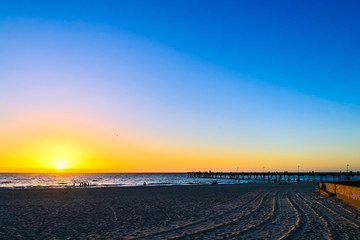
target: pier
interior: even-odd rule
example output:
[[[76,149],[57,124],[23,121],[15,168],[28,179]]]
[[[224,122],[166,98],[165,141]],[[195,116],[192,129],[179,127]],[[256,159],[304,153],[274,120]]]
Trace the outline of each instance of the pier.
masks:
[[[202,178],[225,179],[243,180],[252,181],[276,182],[287,181],[313,181],[318,180],[322,181],[335,180],[355,180],[356,175],[360,177],[360,172],[351,172],[353,171],[345,172],[313,172],[315,171],[307,172],[290,172],[286,171],[282,172],[211,172],[213,171],[205,172],[200,171],[196,172],[192,172],[188,172],[188,177],[195,178]]]

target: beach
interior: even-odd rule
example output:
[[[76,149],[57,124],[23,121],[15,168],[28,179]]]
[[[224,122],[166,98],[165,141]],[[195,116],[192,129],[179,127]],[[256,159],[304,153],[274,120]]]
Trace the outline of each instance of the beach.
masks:
[[[294,183],[290,185],[268,184],[197,185],[181,186],[157,186],[98,188],[31,189],[0,189],[0,239],[165,239],[179,238],[184,239],[357,239],[360,234],[360,211],[336,198],[330,198],[314,192],[315,185],[303,183],[299,184]]]

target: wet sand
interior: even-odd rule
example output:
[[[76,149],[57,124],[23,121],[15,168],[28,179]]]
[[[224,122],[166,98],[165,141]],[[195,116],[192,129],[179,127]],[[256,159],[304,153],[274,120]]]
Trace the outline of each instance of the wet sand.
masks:
[[[198,185],[186,186],[105,188],[95,189],[36,189],[14,190],[0,190],[0,239],[104,239],[108,238],[123,239],[169,239],[173,238],[190,239],[307,239],[357,239],[360,235],[360,211],[345,203],[335,198],[329,198],[314,192],[314,186],[310,184],[295,184],[289,185],[267,184],[241,184],[237,185]]]

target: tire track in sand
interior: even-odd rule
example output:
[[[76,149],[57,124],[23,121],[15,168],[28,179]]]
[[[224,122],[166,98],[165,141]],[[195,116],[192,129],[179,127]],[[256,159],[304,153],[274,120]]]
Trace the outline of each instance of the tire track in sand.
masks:
[[[329,207],[326,206],[319,201],[315,199],[315,197],[308,194],[303,194],[305,195],[301,197],[309,202],[314,202],[313,206],[326,218],[332,227],[330,228],[335,230],[334,232],[336,235],[336,239],[356,239],[358,238],[360,233],[359,228],[359,226],[355,223],[347,218],[339,214],[334,211]],[[327,197],[322,199],[329,201]],[[328,205],[332,205],[331,203]],[[358,233],[354,233],[354,231],[356,232]]]
[[[185,236],[200,230],[196,229],[203,229],[207,226],[216,226],[219,218],[228,217],[226,218],[232,217],[236,219],[244,214],[242,210],[252,203],[257,203],[260,205],[269,193],[261,192],[253,198],[247,200],[239,206],[235,208],[226,211],[220,214],[214,215],[206,219],[188,224],[178,227],[159,232],[152,233],[144,236],[140,236],[135,238],[129,238],[132,239],[137,239],[141,238],[145,239],[160,238],[175,238]]]
[[[292,198],[291,200],[294,205],[299,212],[301,217],[302,221],[305,225],[301,225],[299,224],[297,228],[293,229],[293,232],[290,232],[286,239],[331,239],[331,233],[329,227],[329,223],[313,208],[311,202],[310,204],[302,199],[297,192],[292,194]]]
[[[325,227],[327,230],[327,239],[331,239],[333,238],[338,239],[348,239],[348,237],[346,234],[345,238],[344,237],[340,228],[337,223],[334,223],[334,219],[331,218],[327,213],[323,211],[315,204],[310,200],[306,199],[302,196],[300,196],[297,192],[297,195],[301,201],[303,201],[317,216],[319,218],[323,221],[326,226]],[[316,219],[310,218],[314,221]],[[316,229],[312,229],[310,230],[314,230]]]
[[[310,220],[309,215],[304,209],[303,206],[302,206],[293,199],[295,194],[291,192],[291,197],[289,198],[288,199],[291,204],[296,212],[298,219],[295,226],[285,235],[281,238],[279,239],[290,240],[297,239],[301,239],[304,234],[306,228],[308,228],[310,224]]]
[[[278,197],[279,193],[278,191],[272,194],[271,198],[264,199],[264,200],[260,206],[249,214],[236,221],[227,224],[220,229],[222,230],[227,227],[226,231],[221,233],[217,233],[213,234],[221,238],[238,238],[240,235],[250,233],[257,229],[259,227],[267,225],[271,221],[276,217],[275,214],[279,209],[279,202]],[[260,222],[259,216],[263,216],[265,215],[260,213],[265,212],[270,208],[268,213]],[[219,229],[213,229],[216,230],[221,230]],[[269,195],[265,196],[268,197]]]
[[[196,238],[197,239],[214,238],[215,235],[218,239],[219,237],[220,239],[223,234],[221,232],[230,226],[239,222],[252,216],[256,215],[256,213],[265,207],[269,197],[270,193],[267,193],[261,200],[255,203],[255,205],[249,204],[250,206],[244,209],[248,211],[246,211],[242,212],[239,216],[235,218],[231,218],[227,217],[224,219],[216,219],[219,223],[215,225],[206,225],[202,228],[201,228],[194,232],[189,233],[185,235],[174,238],[177,239],[192,239]],[[254,203],[252,202],[248,201],[250,202],[248,203]]]
[[[343,219],[350,224],[355,228],[360,228],[360,220],[353,217],[344,215],[341,211],[336,209],[336,207],[339,207],[340,209],[339,203],[336,203],[330,200],[334,200],[332,198],[328,199],[325,200],[327,200],[329,204],[325,205],[320,201],[319,202],[319,198],[312,197],[312,200],[316,202],[323,207],[327,209],[333,214]],[[352,213],[349,215],[352,215],[354,213],[342,207],[342,209],[346,211],[348,213]],[[310,195],[309,197],[311,197]]]
[[[259,219],[256,220],[257,224],[253,227],[244,231],[238,233],[234,235],[230,235],[229,238],[255,239],[270,239],[268,238],[276,239],[280,239],[287,235],[298,224],[299,220],[298,214],[289,200],[289,193],[286,191],[279,194],[276,200],[275,205],[272,212],[270,217],[266,218],[263,222],[259,223]]]

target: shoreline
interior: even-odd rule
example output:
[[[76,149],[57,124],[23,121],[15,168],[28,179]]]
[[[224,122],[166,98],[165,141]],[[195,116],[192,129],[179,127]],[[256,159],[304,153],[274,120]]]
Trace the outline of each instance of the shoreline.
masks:
[[[4,188],[0,187],[0,191],[5,190],[35,190],[58,189],[92,189],[115,188],[129,188],[133,187],[137,188],[156,187],[162,187],[185,186],[197,186],[218,185],[222,185],[220,186],[229,185],[289,185],[287,186],[296,185],[302,185],[302,184],[314,186],[314,190],[316,185],[316,184],[312,183],[300,182],[301,183],[292,182],[284,184],[274,183],[263,182],[259,182],[239,183],[235,182],[233,183],[218,183],[214,184],[210,183],[198,183],[176,184],[157,184],[135,185],[127,185],[105,186],[94,186],[90,185],[86,187],[73,186],[63,187],[44,186],[24,187],[10,187],[8,188],[4,187]],[[318,182],[317,180],[316,183]]]

